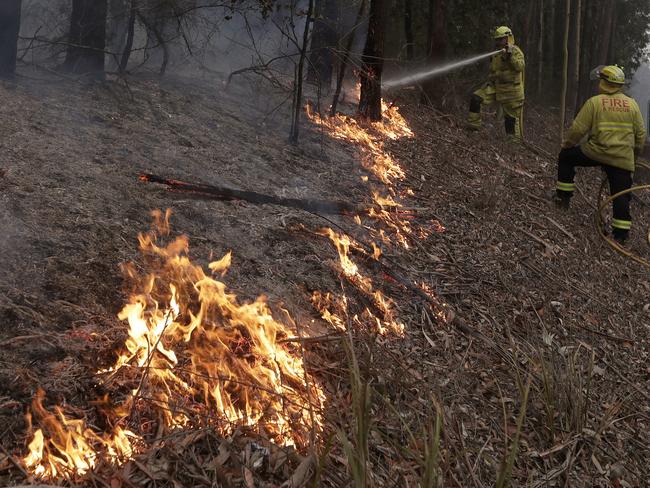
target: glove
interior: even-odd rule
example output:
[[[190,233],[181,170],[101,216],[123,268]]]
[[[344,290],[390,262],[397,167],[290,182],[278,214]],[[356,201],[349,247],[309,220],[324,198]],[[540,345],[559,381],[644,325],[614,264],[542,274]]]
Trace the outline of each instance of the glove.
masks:
[[[511,44],[507,44],[505,48],[504,49],[504,55],[505,57],[509,57],[512,53],[513,51],[513,47]]]

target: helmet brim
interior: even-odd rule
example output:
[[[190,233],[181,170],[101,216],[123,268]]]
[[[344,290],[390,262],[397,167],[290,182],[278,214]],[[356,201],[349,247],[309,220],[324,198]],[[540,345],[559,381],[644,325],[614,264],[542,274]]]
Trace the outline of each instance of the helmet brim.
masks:
[[[606,78],[602,72],[606,65],[601,65],[591,70],[589,77],[591,81],[603,80],[613,85],[617,85],[622,86],[628,85],[632,82],[626,78],[623,82],[614,82]]]

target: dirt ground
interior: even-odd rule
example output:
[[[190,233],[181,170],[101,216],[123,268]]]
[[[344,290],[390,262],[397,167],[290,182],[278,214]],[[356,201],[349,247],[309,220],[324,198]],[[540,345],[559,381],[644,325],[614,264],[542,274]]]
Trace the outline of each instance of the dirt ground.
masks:
[[[444,410],[440,471],[445,486],[487,486],[494,481],[516,427],[526,381],[532,382],[514,475],[514,486],[644,486],[650,476],[647,434],[650,415],[650,278],[647,270],[613,252],[596,233],[592,220],[601,176],[597,169],[579,173],[580,192],[568,213],[559,213],[546,198],[554,182],[554,161],[543,154],[556,151],[554,116],[533,106],[526,113],[526,131],[537,150],[503,143],[502,127],[490,117],[481,133],[465,133],[460,112],[450,115],[416,105],[408,91],[397,101],[415,136],[387,142],[387,149],[406,171],[404,184],[416,192],[405,204],[419,209],[418,222],[438,221],[446,228],[405,249],[385,249],[386,256],[413,282],[426,283],[475,334],[449,323],[430,322],[411,295],[377,271],[374,276],[394,302],[406,329],[404,338],[375,338],[367,373],[378,394],[391,400],[374,404],[371,455],[376,486],[401,486],[420,466],[397,445],[408,440],[407,431],[434,411],[432,394]],[[30,72],[15,84],[0,84],[0,319],[0,442],[16,459],[24,452],[25,427],[22,415],[39,385],[47,391],[48,401],[84,410],[102,392],[92,379],[98,363],[108,363],[125,330],[116,316],[127,296],[119,264],[138,260],[137,235],[149,228],[151,209],[173,208],[172,231],[189,235],[192,257],[203,264],[232,250],[234,264],[224,280],[243,300],[266,295],[274,312],[283,307],[315,337],[329,331],[310,303],[311,291],[339,289],[335,250],[327,240],[296,231],[297,223],[313,230],[329,224],[317,216],[280,207],[186,199],[138,181],[139,171],[287,196],[371,202],[357,148],[305,121],[299,146],[288,145],[285,109],[272,111],[282,95],[254,96],[255,90],[205,80],[140,78],[90,85]],[[343,362],[341,346],[325,343],[313,347],[314,373],[332,393],[348,390],[332,361]],[[635,231],[629,248],[648,259],[648,207],[634,203]],[[343,486],[347,473],[340,449],[336,450],[321,486]],[[0,478],[11,484],[24,480],[22,473],[0,453]],[[325,415],[336,426],[347,415],[337,402],[350,401],[342,392]],[[331,217],[345,229],[356,229],[350,218]],[[402,420],[396,419],[394,407],[405,408]]]

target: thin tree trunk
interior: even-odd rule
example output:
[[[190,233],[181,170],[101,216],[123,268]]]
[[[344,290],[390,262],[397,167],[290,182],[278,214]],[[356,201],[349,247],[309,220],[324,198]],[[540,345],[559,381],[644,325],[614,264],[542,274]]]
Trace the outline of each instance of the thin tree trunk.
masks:
[[[597,61],[594,55],[595,37],[597,34],[597,29],[582,29],[582,35],[581,46],[582,52],[580,80],[579,85],[578,102],[577,106],[580,107],[590,96],[592,82],[590,78],[590,72],[594,65]],[[583,23],[585,26],[594,25],[597,18],[595,14],[595,5],[591,2],[583,0],[584,19]]]
[[[296,70],[294,85],[294,94],[292,120],[289,141],[294,145],[298,143],[300,124],[300,115],[302,111],[302,97],[303,77],[304,65],[309,42],[310,28],[313,19],[314,11],[314,6],[315,0],[310,0],[303,34],[303,39],[299,61]]]
[[[598,57],[598,64],[609,64],[609,56],[612,40],[613,22],[615,11],[615,0],[608,0],[606,5],[604,6],[603,11],[602,22],[599,31],[601,35],[600,38],[600,45]]]
[[[361,89],[359,105],[359,113],[373,121],[380,121],[382,117],[381,100],[381,84],[383,68],[385,17],[384,13],[385,7],[385,0],[371,0],[369,17],[367,38],[362,58],[361,81]]]
[[[104,78],[104,68],[106,32],[107,4],[106,0],[73,0],[69,41],[64,68],[71,72],[79,74],[91,74],[98,78]]]
[[[434,65],[444,60],[446,53],[446,0],[430,0],[429,4],[430,8],[429,15],[429,19],[431,36],[429,39],[429,43],[428,59],[430,64]],[[421,103],[433,104],[439,101],[442,97],[442,91],[440,79],[433,78],[423,83],[423,90],[421,99]]]
[[[534,1],[531,1],[528,6],[525,17],[524,26],[523,32],[525,41],[524,52],[527,52],[532,49],[533,43],[533,24],[536,5]]]
[[[547,27],[549,34],[548,52],[547,53],[548,61],[546,65],[546,72],[552,75],[544,78],[547,80],[553,80],[553,82],[557,82],[556,70],[556,56],[557,58],[556,49],[557,45],[556,38],[556,4],[557,0],[548,0],[550,9],[548,18]]]
[[[538,52],[538,61],[537,88],[537,92],[538,96],[541,96],[542,90],[543,70],[544,60],[543,54],[544,40],[544,0],[539,0],[539,29]]]
[[[413,22],[413,0],[404,0],[404,28],[406,43],[406,54],[408,62],[414,60],[414,45]]]
[[[609,37],[608,55],[608,59],[607,63],[612,63],[614,58],[615,33],[615,31],[618,20],[619,9],[616,8],[615,2],[612,2],[610,18]]]
[[[131,53],[133,45],[135,29],[135,24],[137,12],[137,0],[131,0],[131,4],[127,36],[122,55],[120,60],[119,69],[120,73],[125,73]]]
[[[136,13],[141,22],[147,30],[147,36],[153,35],[156,41],[157,47],[161,48],[163,52],[163,58],[159,72],[160,77],[165,75],[166,70],[169,60],[170,55],[169,52],[169,48],[159,28],[159,25],[156,25],[156,21],[150,22],[140,10],[136,10]]]
[[[334,116],[336,113],[338,102],[341,92],[346,70],[348,65],[355,37],[356,30],[361,23],[365,9],[366,4],[366,0],[361,0],[358,12],[351,32],[350,33],[344,54],[340,65],[337,79],[337,83],[330,110],[330,116]]]
[[[21,9],[21,0],[0,0],[0,77],[9,78],[13,78],[15,74],[17,55],[17,46],[20,27]]]
[[[307,79],[309,81],[317,84],[328,91],[330,91],[334,65],[334,51],[337,44],[338,2],[335,0],[317,0],[315,8],[315,16],[311,41]]]
[[[567,88],[568,82],[568,65],[569,57],[568,48],[571,7],[571,0],[566,0],[566,12],[564,29],[563,52],[562,88],[560,104],[560,142],[564,141],[563,140],[566,109]]]
[[[582,13],[582,0],[576,0],[575,9],[574,27],[575,31],[575,41],[573,46],[574,54],[573,90],[571,97],[572,102],[571,113],[575,116],[578,110],[580,76],[581,58],[580,54],[581,52],[581,35]]]

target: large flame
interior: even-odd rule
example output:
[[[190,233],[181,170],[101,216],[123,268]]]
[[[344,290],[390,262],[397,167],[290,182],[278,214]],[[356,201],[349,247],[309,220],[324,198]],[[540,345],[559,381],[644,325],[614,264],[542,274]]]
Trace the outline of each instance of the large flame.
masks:
[[[313,380],[307,378],[301,353],[280,340],[292,335],[289,329],[274,319],[264,296],[250,303],[241,303],[213,273],[226,273],[231,261],[230,254],[208,266],[212,275],[190,261],[188,238],[181,236],[164,245],[158,243],[159,236],[168,232],[168,220],[155,213],[160,230],[139,237],[140,247],[146,258],[148,273],[140,274],[133,265],[124,268],[136,291],[118,317],[128,323],[128,337],[113,366],[99,372],[109,385],[119,376],[121,385],[130,385],[130,391],[113,415],[126,417],[135,410],[151,422],[160,421],[163,428],[172,429],[186,426],[211,425],[227,436],[236,427],[246,427],[282,445],[306,445],[312,432],[320,429],[320,411],[325,397]],[[56,417],[42,407],[43,393],[38,394],[32,407],[34,419],[40,428],[34,431],[24,464],[35,476],[53,478],[63,473],[82,475],[92,469],[100,455],[113,462],[130,455],[131,447],[124,443],[126,432],[117,429],[109,434],[97,434],[80,420],[70,420],[55,406]]]
[[[167,426],[186,425],[198,410],[215,418],[225,426],[234,425],[258,426],[275,440],[283,444],[304,443],[310,416],[310,408],[321,403],[322,393],[318,390],[305,402],[305,372],[301,356],[277,341],[292,334],[285,326],[274,319],[263,296],[251,303],[239,304],[234,294],[228,292],[225,284],[190,261],[187,237],[178,237],[165,246],[158,246],[154,233],[139,237],[141,250],[156,263],[156,272],[140,278],[141,290],[122,311],[119,317],[128,321],[130,330],[125,349],[116,362],[114,369],[130,366],[146,369],[146,390],[162,408]],[[230,254],[208,266],[214,272],[225,273],[231,262]]]

